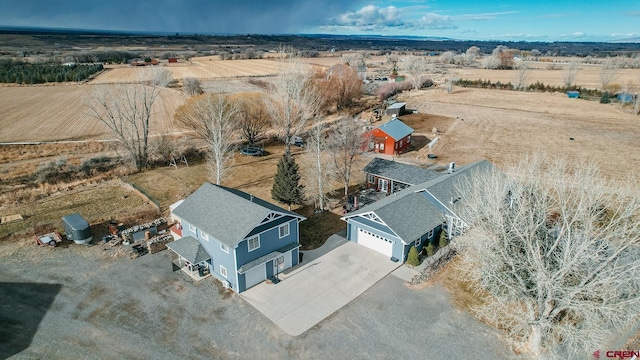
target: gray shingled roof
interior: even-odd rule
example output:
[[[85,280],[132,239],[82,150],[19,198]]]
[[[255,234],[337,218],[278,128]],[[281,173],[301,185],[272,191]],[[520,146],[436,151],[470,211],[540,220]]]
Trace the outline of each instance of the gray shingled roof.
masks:
[[[389,109],[396,109],[404,107],[407,104],[404,102],[397,102],[386,108]]]
[[[206,250],[196,238],[189,236],[182,238],[166,244],[167,247],[187,260],[193,264],[196,264],[207,260],[211,258],[210,254]]]
[[[286,210],[242,191],[208,183],[206,182],[172,212],[177,216],[205,232],[209,235],[229,246],[234,247],[248,235],[268,214],[275,212],[295,217],[304,220],[303,216]]]
[[[411,165],[376,157],[367,164],[363,170],[366,173],[372,174],[396,181],[411,185],[413,185],[434,179],[442,175],[442,174],[435,171],[426,169]]]
[[[368,205],[343,217],[343,220],[372,212],[385,223],[401,238],[406,242],[412,241],[440,224],[445,220],[443,212],[426,197],[421,194],[420,190],[426,190],[446,206],[455,194],[457,184],[473,174],[473,169],[480,171],[490,171],[494,166],[486,160],[461,167],[451,174],[444,174],[431,180],[415,185],[393,194],[379,201]]]
[[[412,128],[405,124],[397,118],[379,126],[378,128],[383,131],[397,141],[400,140],[414,132]]]

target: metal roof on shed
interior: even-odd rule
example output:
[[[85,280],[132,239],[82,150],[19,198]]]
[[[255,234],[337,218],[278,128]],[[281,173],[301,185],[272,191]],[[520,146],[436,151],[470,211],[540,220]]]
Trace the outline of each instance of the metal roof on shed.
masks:
[[[64,222],[73,229],[76,230],[83,230],[89,227],[89,225],[87,221],[78,213],[72,213],[74,214],[67,215],[62,218],[63,223]]]
[[[396,118],[388,122],[379,126],[378,128],[390,136],[396,141],[400,140],[414,132],[412,128],[405,124],[401,121]]]

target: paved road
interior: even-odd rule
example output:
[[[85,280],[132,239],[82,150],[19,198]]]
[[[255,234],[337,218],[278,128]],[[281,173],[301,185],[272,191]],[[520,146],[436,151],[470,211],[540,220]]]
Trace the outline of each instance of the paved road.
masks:
[[[387,276],[354,300],[300,336],[290,336],[239,296],[226,292],[213,279],[195,283],[180,272],[173,273],[168,251],[131,260],[127,258],[112,260],[106,259],[99,247],[70,246],[53,250],[38,248],[29,241],[21,244],[0,243],[0,358],[25,359],[251,359],[448,359],[510,359],[507,349],[493,331],[453,308],[445,290],[438,286],[417,290],[406,287],[403,281],[393,276]]]

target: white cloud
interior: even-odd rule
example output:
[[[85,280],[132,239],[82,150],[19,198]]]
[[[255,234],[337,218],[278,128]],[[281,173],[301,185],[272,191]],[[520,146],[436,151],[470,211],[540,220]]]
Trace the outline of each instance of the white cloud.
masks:
[[[412,17],[403,10],[407,9],[400,9],[393,6],[384,7],[380,7],[373,5],[368,5],[356,11],[349,11],[330,19],[330,24],[323,27],[324,30],[332,30],[334,31],[344,29],[364,31],[380,30],[393,28],[418,30],[421,29],[453,29],[458,28],[454,25],[451,17],[434,13],[423,13],[421,17],[415,18],[414,12],[411,12]]]

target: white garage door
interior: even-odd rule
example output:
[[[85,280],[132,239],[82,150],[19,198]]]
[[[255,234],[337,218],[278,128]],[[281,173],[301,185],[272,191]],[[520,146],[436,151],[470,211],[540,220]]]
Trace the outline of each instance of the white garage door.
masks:
[[[374,234],[368,231],[358,228],[357,237],[357,243],[364,246],[390,257],[392,256],[393,247],[393,243],[392,241]]]
[[[264,263],[260,265],[255,267],[245,272],[245,277],[246,289],[256,285],[266,279],[266,268]]]

